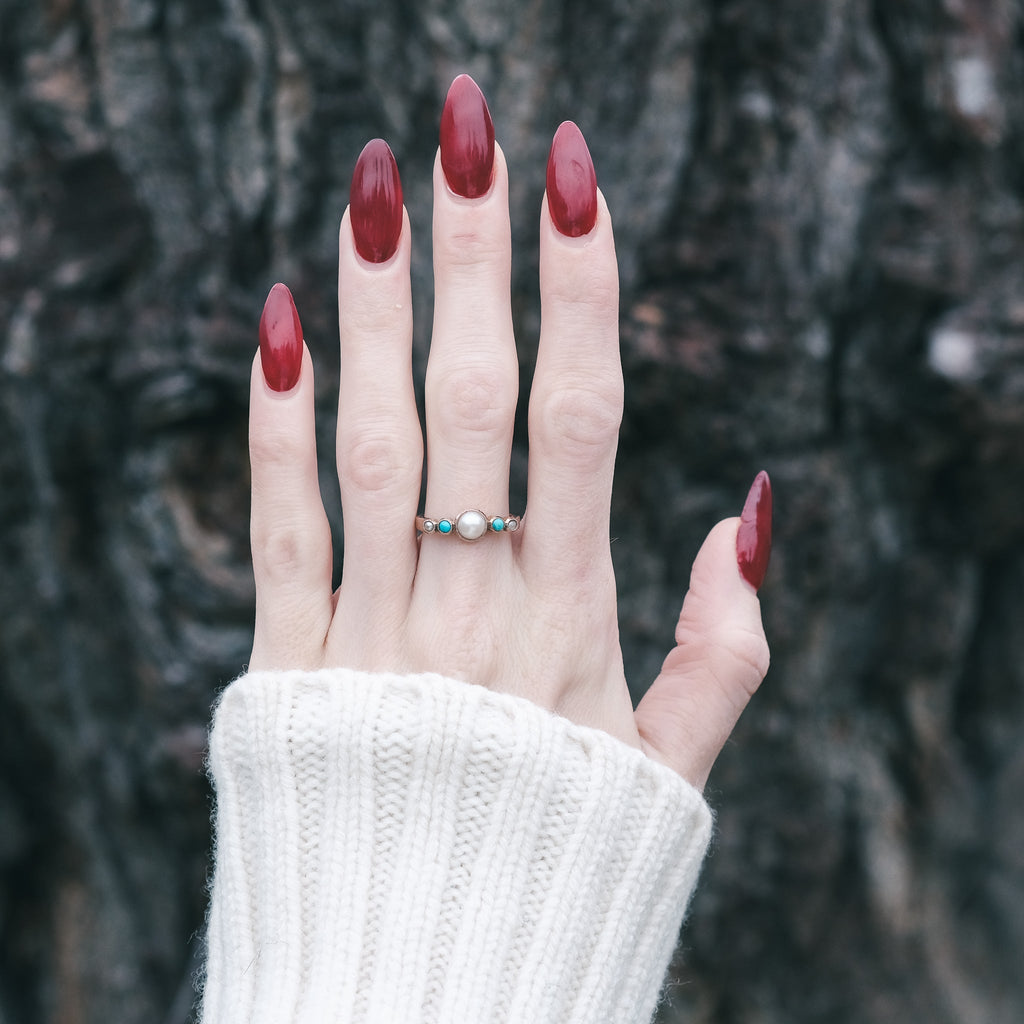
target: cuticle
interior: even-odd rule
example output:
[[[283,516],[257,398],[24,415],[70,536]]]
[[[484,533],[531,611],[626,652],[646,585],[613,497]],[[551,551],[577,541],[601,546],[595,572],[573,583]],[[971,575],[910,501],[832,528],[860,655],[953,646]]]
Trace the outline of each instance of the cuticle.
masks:
[[[462,204],[480,205],[485,201],[490,199],[494,194],[495,189],[496,177],[492,170],[491,180],[486,192],[479,196],[473,197],[464,196],[454,190],[448,181],[447,177],[442,171],[445,187],[450,197]]]

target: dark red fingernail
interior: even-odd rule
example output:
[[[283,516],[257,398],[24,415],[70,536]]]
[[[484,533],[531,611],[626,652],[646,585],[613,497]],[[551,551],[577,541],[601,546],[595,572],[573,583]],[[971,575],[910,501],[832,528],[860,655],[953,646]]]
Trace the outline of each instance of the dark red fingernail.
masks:
[[[590,233],[595,223],[597,215],[597,191],[595,170],[587,145],[578,127],[572,121],[564,121],[554,135],[547,164],[546,185],[549,212],[555,226],[562,235],[577,237]]]
[[[485,195],[491,186],[494,157],[494,128],[486,101],[480,89],[470,76],[462,74],[455,79],[449,89],[442,113],[440,129],[440,157],[446,180],[452,191],[465,198],[476,198]]]
[[[741,514],[736,545],[739,570],[745,579],[758,591],[762,585],[766,574],[771,550],[772,530],[772,492],[770,480],[766,471],[761,471],[757,475],[749,491]]]
[[[398,246],[403,222],[403,194],[397,164],[390,148],[383,139],[375,139],[367,143],[356,162],[350,190],[350,217],[355,246],[360,256],[371,263],[383,263],[393,256]]]
[[[303,336],[301,324],[290,290],[283,283],[276,283],[269,293],[264,306],[259,325],[259,342],[262,368],[265,380],[270,388],[278,392],[288,391],[296,385],[300,376],[303,351]]]

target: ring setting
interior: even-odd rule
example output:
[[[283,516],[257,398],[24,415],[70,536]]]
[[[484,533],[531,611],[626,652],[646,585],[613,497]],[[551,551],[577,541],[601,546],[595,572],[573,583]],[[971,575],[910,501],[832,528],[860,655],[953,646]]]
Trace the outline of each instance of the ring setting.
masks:
[[[467,509],[456,516],[439,518],[416,516],[416,530],[423,534],[436,534],[442,536],[457,536],[462,540],[470,542],[478,540],[488,533],[500,534],[517,532],[521,525],[521,517],[515,516],[488,515],[477,509]]]

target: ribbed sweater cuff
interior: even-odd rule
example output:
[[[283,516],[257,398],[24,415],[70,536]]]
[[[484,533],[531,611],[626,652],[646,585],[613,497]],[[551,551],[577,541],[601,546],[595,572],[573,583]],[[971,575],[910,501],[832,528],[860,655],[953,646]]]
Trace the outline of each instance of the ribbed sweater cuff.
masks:
[[[203,1024],[408,1024],[512,1022],[519,1024],[629,1024],[649,1021],[710,836],[711,815],[701,796],[677,775],[601,731],[579,727],[524,700],[433,675],[400,676],[327,669],[313,673],[253,673],[228,687],[216,712],[209,756],[217,794],[216,849]]]

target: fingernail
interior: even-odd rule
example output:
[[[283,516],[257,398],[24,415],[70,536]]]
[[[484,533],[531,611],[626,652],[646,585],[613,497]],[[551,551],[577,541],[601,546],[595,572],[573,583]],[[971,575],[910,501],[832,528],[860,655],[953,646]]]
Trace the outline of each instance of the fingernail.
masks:
[[[595,170],[585,139],[577,126],[572,121],[564,121],[554,135],[547,164],[546,183],[548,207],[552,221],[561,234],[571,237],[578,237],[589,233],[597,220],[597,191]]]
[[[736,544],[738,566],[743,577],[757,590],[762,586],[768,566],[771,548],[772,526],[772,493],[770,479],[764,470],[757,474],[748,494],[741,515]]]
[[[290,290],[283,283],[277,283],[270,290],[263,309],[259,326],[259,342],[262,368],[265,380],[270,388],[278,392],[288,391],[298,383],[301,370],[303,347],[303,336],[301,324]]]
[[[398,246],[403,222],[403,194],[397,164],[390,148],[383,139],[374,139],[367,143],[356,162],[350,190],[350,217],[355,246],[360,256],[372,263],[383,263],[393,256]]]
[[[463,74],[455,78],[449,89],[442,113],[440,129],[440,152],[442,168],[448,185],[454,193],[465,198],[477,198],[486,194],[491,185],[494,157],[494,128],[486,101],[480,89],[470,76]]]

